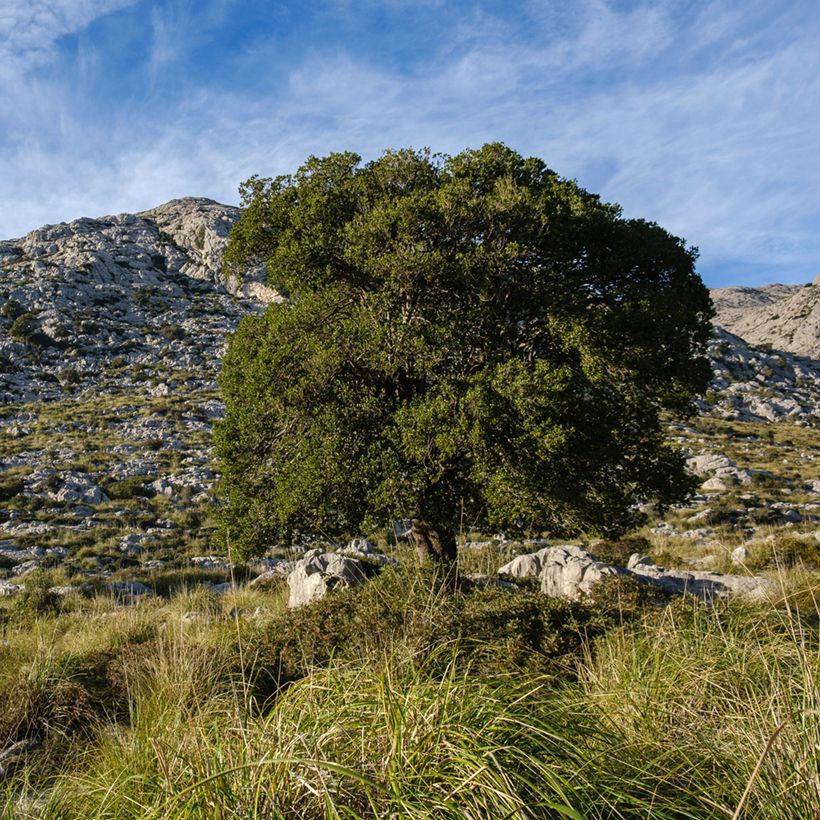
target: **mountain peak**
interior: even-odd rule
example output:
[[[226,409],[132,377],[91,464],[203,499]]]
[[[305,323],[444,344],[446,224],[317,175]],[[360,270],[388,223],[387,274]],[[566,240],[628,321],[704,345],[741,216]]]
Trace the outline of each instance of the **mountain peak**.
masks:
[[[715,323],[737,335],[753,345],[769,345],[777,349],[814,358],[820,358],[820,275],[811,282],[804,285],[771,285],[758,288],[732,287],[713,290],[711,294],[716,311]]]

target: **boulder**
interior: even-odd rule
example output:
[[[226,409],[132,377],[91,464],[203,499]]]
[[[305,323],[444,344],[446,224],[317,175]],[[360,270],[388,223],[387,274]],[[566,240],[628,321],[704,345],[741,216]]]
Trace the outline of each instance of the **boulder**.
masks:
[[[288,604],[290,608],[298,607],[323,597],[331,590],[339,588],[347,588],[359,585],[366,580],[365,565],[356,559],[334,553],[323,553],[319,550],[309,550],[296,565],[292,572],[288,575],[287,580],[290,592]]]
[[[0,597],[13,597],[24,591],[26,585],[13,583],[5,580],[0,580]]]
[[[536,577],[540,575],[543,567],[542,560],[543,556],[548,550],[544,549],[535,553],[531,553],[518,556],[500,568],[497,573],[521,578],[524,577]]]
[[[657,566],[646,556],[635,555],[630,557],[627,568],[636,578],[654,584],[670,594],[680,594],[689,593],[709,602],[734,595],[738,595],[754,600],[766,599],[775,589],[768,578],[732,575],[706,571],[689,571],[669,569]]]
[[[154,590],[148,586],[140,582],[132,581],[115,581],[108,584],[108,588],[118,600],[129,602],[137,598],[156,595]]]
[[[541,559],[542,565],[541,576],[541,591],[550,596],[577,600],[586,595],[590,595],[596,586],[606,578],[625,574],[623,570],[596,560],[594,556],[581,548],[569,545],[564,545],[545,549]]]
[[[561,545],[543,549],[536,553],[520,556],[500,569],[499,573],[522,577],[533,572],[540,565],[541,591],[547,595],[575,600],[592,595],[597,585],[609,577],[629,577],[658,587],[670,594],[693,594],[708,602],[735,594],[752,599],[764,599],[774,591],[771,582],[764,578],[724,574],[707,571],[690,571],[666,569],[655,565],[649,557],[635,553],[629,558],[626,569],[614,566],[598,560],[588,551],[574,545]]]
[[[686,465],[690,472],[699,477],[706,479],[714,477],[722,480],[725,485],[732,483],[748,484],[752,481],[749,471],[739,469],[734,462],[725,455],[717,454],[700,454],[686,459]]]

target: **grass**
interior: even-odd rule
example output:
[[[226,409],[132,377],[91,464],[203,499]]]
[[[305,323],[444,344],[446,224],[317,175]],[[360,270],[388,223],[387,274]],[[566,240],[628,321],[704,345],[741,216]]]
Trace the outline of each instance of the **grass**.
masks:
[[[623,582],[615,583],[590,606],[545,599],[525,580],[515,593],[494,588],[445,590],[421,570],[386,571],[362,589],[340,593],[296,612],[287,612],[284,581],[265,591],[243,588],[218,597],[201,582],[229,580],[228,572],[193,570],[184,557],[213,552],[209,505],[141,495],[144,482],[182,466],[178,453],[151,453],[150,475],[110,482],[112,502],[96,507],[94,529],[73,530],[68,509],[20,493],[31,467],[14,466],[2,476],[3,507],[55,527],[44,535],[15,537],[19,546],[66,545],[72,553],[59,569],[26,575],[27,593],[0,606],[0,807],[6,818],[450,817],[457,818],[809,818],[820,804],[818,549],[811,522],[789,526],[757,520],[756,540],[749,541],[748,528],[772,501],[803,503],[814,500],[804,483],[820,476],[816,430],[785,424],[766,426],[700,419],[677,432],[688,449],[725,453],[744,468],[772,473],[666,517],[680,532],[708,525],[715,534],[702,542],[644,532],[627,541],[589,543],[600,558],[623,565],[631,552],[649,553],[661,564],[684,567],[696,559],[712,570],[766,574],[780,585],[773,600],[759,604],[721,603],[710,609],[690,599],[671,602]],[[126,444],[145,450],[146,440],[126,441],[119,423],[152,416],[191,444],[208,436],[184,425],[200,418],[195,404],[214,395],[200,391],[187,406],[176,398],[88,397],[29,407],[31,435],[19,438],[0,430],[0,447],[9,457],[36,450],[54,467],[103,472]],[[56,598],[48,586],[75,582],[100,559],[117,579],[142,579],[162,596],[125,606],[99,591]],[[490,573],[526,547],[495,542],[461,548],[460,571]],[[146,529],[161,517],[174,523],[136,559],[119,552],[121,536]],[[744,565],[731,564],[731,551],[741,543],[750,550]],[[139,564],[151,556],[170,561],[167,567],[145,571]]]
[[[71,612],[12,618],[7,624],[0,676],[4,736],[2,747],[36,737],[41,748],[24,754],[25,765],[6,774],[7,817],[70,818],[355,817],[530,818],[808,818],[820,803],[820,717],[817,577],[783,570],[783,597],[764,605],[724,604],[709,608],[689,598],[668,602],[641,598],[628,585],[614,584],[594,607],[551,600],[530,591],[453,591],[434,585],[429,574],[410,569],[384,573],[366,586],[288,613],[284,589],[214,596],[201,587],[124,608],[105,596],[77,602]]]

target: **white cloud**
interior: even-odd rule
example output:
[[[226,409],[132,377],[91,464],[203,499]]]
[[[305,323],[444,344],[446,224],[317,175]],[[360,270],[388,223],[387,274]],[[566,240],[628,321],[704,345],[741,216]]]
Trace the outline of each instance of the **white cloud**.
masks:
[[[82,30],[95,19],[135,3],[138,0],[9,0],[0,11],[0,64],[9,72],[21,73],[47,60],[52,53],[55,42],[61,37]]]
[[[788,277],[807,280],[816,275],[820,251],[816,228],[820,210],[814,193],[820,186],[820,58],[816,50],[817,27],[795,28],[791,19],[774,19],[768,33],[758,24],[767,4],[750,1],[739,14],[728,0],[707,4],[682,28],[672,5],[654,3],[619,12],[600,0],[585,0],[561,18],[547,12],[556,4],[539,4],[529,37],[481,11],[464,17],[432,61],[406,72],[388,68],[346,51],[306,52],[290,69],[288,82],[265,94],[198,88],[166,119],[126,120],[121,113],[103,126],[74,116],[59,81],[43,84],[23,120],[30,133],[38,122],[58,135],[53,145],[19,139],[0,161],[0,201],[20,203],[0,224],[0,236],[17,233],[47,221],[150,207],[177,195],[203,195],[234,202],[237,183],[253,173],[270,174],[292,171],[308,154],[350,149],[372,158],[386,148],[407,145],[451,152],[500,138],[522,152],[542,156],[554,169],[622,203],[628,215],[650,218],[702,248],[702,264],[716,267],[734,259],[742,272],[760,265]],[[185,29],[185,0],[175,14],[154,19],[154,65],[175,59],[175,33]],[[263,66],[276,46],[245,56]],[[74,9],[75,26],[91,3],[62,3]],[[59,111],[64,124],[45,123]],[[51,22],[42,29],[55,32],[61,27]]]

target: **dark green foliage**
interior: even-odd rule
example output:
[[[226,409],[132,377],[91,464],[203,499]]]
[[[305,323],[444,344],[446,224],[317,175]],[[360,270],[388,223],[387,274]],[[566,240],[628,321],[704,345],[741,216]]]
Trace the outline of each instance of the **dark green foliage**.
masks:
[[[30,312],[26,312],[16,316],[9,329],[9,336],[13,339],[25,342],[30,341],[37,331],[36,314]]]
[[[34,569],[26,575],[24,590],[14,599],[13,612],[17,618],[29,618],[58,612],[60,607],[60,597],[49,590],[53,583],[52,575],[45,569]]]
[[[25,313],[25,309],[21,303],[14,298],[6,300],[0,310],[0,315],[12,322]]]
[[[159,332],[161,336],[170,341],[175,340],[183,340],[186,336],[185,330],[177,325],[164,324],[160,329]]]
[[[21,479],[14,477],[10,477],[8,478],[0,479],[0,502],[4,502],[10,500],[22,492],[24,488],[24,483]]]
[[[465,526],[572,533],[587,530],[612,537],[642,520],[635,504],[654,500],[662,507],[683,498],[695,485],[684,473],[682,456],[664,441],[659,411],[687,412],[693,394],[705,388],[710,372],[704,355],[711,313],[709,294],[694,271],[695,252],[651,222],[623,219],[619,209],[554,174],[540,161],[495,144],[447,158],[409,150],[390,152],[363,167],[354,153],[309,159],[292,177],[252,178],[241,187],[246,213],[233,230],[226,258],[229,268],[265,260],[271,282],[292,298],[242,322],[224,359],[221,381],[228,412],[215,437],[223,472],[224,527],[237,551],[248,555],[299,530],[336,536],[379,525],[392,518],[416,517],[444,535]]]
[[[108,483],[103,486],[103,490],[110,499],[115,500],[121,500],[140,497],[143,498],[151,498],[156,494],[152,489],[146,486],[146,482],[150,481],[150,477],[142,475],[128,477],[121,480]]]
[[[60,370],[59,377],[61,384],[65,387],[75,385],[81,381],[81,377],[79,371],[75,368],[70,367]]]

